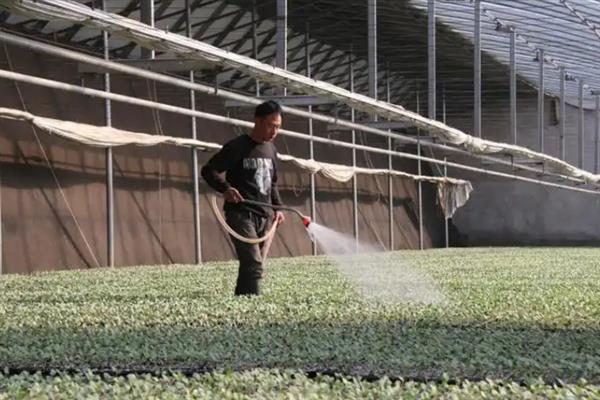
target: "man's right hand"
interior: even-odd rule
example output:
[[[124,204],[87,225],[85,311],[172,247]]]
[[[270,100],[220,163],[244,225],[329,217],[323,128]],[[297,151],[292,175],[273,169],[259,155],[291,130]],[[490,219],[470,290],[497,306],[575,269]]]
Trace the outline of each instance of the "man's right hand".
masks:
[[[230,187],[223,193],[226,201],[230,203],[236,203],[243,202],[244,200],[238,190],[232,187]]]

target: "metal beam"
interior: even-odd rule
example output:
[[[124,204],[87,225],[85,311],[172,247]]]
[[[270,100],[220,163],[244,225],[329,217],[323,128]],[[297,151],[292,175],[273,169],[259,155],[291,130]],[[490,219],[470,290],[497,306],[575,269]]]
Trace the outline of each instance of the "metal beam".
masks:
[[[113,155],[112,148],[108,147],[105,151],[106,179],[106,196],[107,218],[107,266],[114,267],[115,262],[114,257],[114,193],[113,170]],[[106,126],[112,126],[112,114],[111,101],[106,98],[104,102],[105,108],[105,120]],[[107,31],[103,29],[102,33],[104,52],[104,59],[109,61],[110,57],[109,37]],[[111,85],[110,73],[106,72],[104,75],[104,89],[107,93],[111,91]],[[106,0],[102,0],[102,9],[107,10]]]
[[[566,153],[565,141],[566,127],[566,122],[565,85],[566,76],[565,73],[565,68],[561,66],[559,69],[560,79],[560,94],[559,99],[560,103],[559,112],[559,156],[561,160],[565,161]]]
[[[583,170],[584,164],[584,116],[583,99],[584,81],[581,79],[579,79],[578,96],[578,167]]]
[[[369,96],[377,100],[377,66],[378,62],[377,45],[377,0],[368,0],[368,66]]]
[[[394,201],[393,178],[392,172],[393,170],[393,159],[391,153],[388,156],[388,169],[391,173],[388,176],[388,188],[389,206],[388,210],[389,228],[389,250],[393,252],[395,248],[394,243]],[[391,102],[390,79],[389,64],[386,69],[386,99],[389,104]],[[387,137],[388,150],[391,152],[393,149],[393,141],[391,137]]]
[[[359,237],[358,214],[358,183],[356,173],[353,176],[353,226],[355,242],[355,251],[358,252],[359,248]],[[353,67],[354,59],[352,47],[349,54],[349,60],[348,64],[349,68],[349,79],[350,91],[354,93],[354,65]],[[357,163],[356,150],[355,146],[356,144],[356,131],[352,130],[351,134],[352,144],[352,165],[354,169]],[[355,109],[351,107],[350,112],[351,114],[350,119],[353,124],[355,121]]]
[[[315,173],[310,173],[310,206],[311,220],[316,221],[316,190]],[[306,76],[311,78],[311,59],[308,46],[309,40],[309,32],[310,28],[307,22],[305,32],[305,48]],[[308,118],[307,122],[308,126],[308,132],[310,137],[309,144],[309,158],[314,161],[314,141],[311,139],[314,135],[313,128],[313,122],[312,118]],[[317,245],[316,240],[312,240],[311,243],[312,254],[317,256]],[[312,114],[312,105],[308,105],[308,112]]]
[[[193,39],[198,40],[202,40],[202,37],[208,30],[212,25],[212,23],[222,16],[221,14],[229,4],[226,2],[221,2],[213,11],[207,20],[203,21],[201,24],[201,28],[193,34]]]
[[[122,60],[112,60],[115,62],[125,65],[151,71],[164,73],[187,72],[191,70],[214,70],[215,66],[207,61],[197,60],[171,59],[146,59],[142,60],[132,59],[126,59]],[[106,69],[98,65],[91,65],[84,63],[78,63],[78,73],[104,73]]]
[[[182,29],[185,23],[186,24],[185,29],[187,33],[187,30],[193,28],[193,24],[190,23],[188,29],[188,23],[187,25],[188,18],[186,10],[189,10],[189,18],[191,18],[191,14],[197,9],[203,6],[207,6],[211,4],[219,2],[221,0],[210,0],[205,3],[202,2],[205,0],[195,0],[193,3],[189,4],[183,12],[179,11],[174,13],[162,15],[160,19],[165,18],[169,18],[177,14],[181,14],[172,26],[171,24],[170,31],[174,33],[179,33]]]
[[[446,95],[445,86],[443,86],[442,93],[442,122],[446,125]],[[446,216],[444,216],[444,220],[445,242],[445,247],[449,249],[449,218]],[[444,156],[444,177],[448,177],[447,165],[448,167],[447,160],[447,156]]]
[[[246,14],[246,9],[241,8],[231,19],[228,23],[222,30],[220,33],[211,43],[212,46],[219,47],[225,38],[234,30],[236,26],[239,22]]]
[[[193,226],[194,232],[195,263],[202,264],[202,245],[201,222],[200,197],[199,174],[198,165],[199,161],[198,156],[198,149],[193,147],[191,151],[192,159],[193,191],[193,214],[194,222]],[[192,37],[191,16],[192,8],[189,0],[185,0],[185,11],[186,33],[186,37]],[[192,116],[190,120],[191,126],[190,125],[192,139],[197,139],[197,123],[196,118]],[[196,98],[194,90],[189,90],[189,102],[191,110],[196,110]],[[193,69],[189,70],[189,81],[193,84],[195,80],[195,75]]]
[[[596,94],[595,97],[595,126],[594,133],[595,131],[594,142],[594,173],[597,174],[599,173],[600,163],[600,153],[599,155],[600,147],[600,95]]]
[[[512,139],[512,143],[516,145],[518,140],[517,121],[517,91],[516,68],[516,31],[514,28],[510,30],[510,103],[510,136]]]
[[[418,188],[418,219],[419,227],[418,225],[419,241],[419,249],[422,250],[424,249],[423,231],[423,214],[422,210],[423,206],[422,189],[422,182],[420,179],[417,184]],[[418,157],[417,163],[418,175],[421,176],[422,174],[421,149],[420,130],[419,128],[417,131],[417,153]],[[420,114],[420,97],[418,88],[417,86],[416,97],[416,110],[417,114]]]
[[[538,137],[539,149],[540,153],[544,153],[544,88],[545,84],[544,77],[544,70],[545,58],[543,49],[538,49],[538,66],[539,70],[538,77],[538,100],[537,104],[538,124]]]
[[[436,19],[435,0],[428,0],[428,118],[435,120],[436,118]]]
[[[140,18],[141,22],[149,26],[154,27],[155,16],[154,13],[154,0],[146,0],[140,2]],[[156,51],[142,47],[141,50],[141,58],[146,59],[153,59]]]
[[[3,226],[2,213],[3,215],[2,198],[2,181],[1,177],[2,175],[0,170],[0,275],[4,274],[3,273],[3,263],[4,259],[3,254],[4,256],[3,247],[3,236],[2,234]]]
[[[327,73],[326,74],[324,70],[321,70],[322,76],[318,79],[320,80],[331,83],[331,79],[334,75],[332,74],[336,71],[340,71],[345,63],[345,56],[344,58],[343,53],[342,51],[342,55],[335,57],[336,59],[335,63],[330,67],[328,68],[329,72]],[[324,62],[322,65],[324,66]]]
[[[277,0],[277,4],[276,39],[276,66],[283,69],[287,69],[287,29],[288,7],[287,0]]]
[[[474,126],[473,130],[476,137],[482,137],[481,126],[481,7],[480,0],[474,0]]]
[[[412,126],[405,122],[393,121],[361,121],[360,123],[365,126],[384,130],[398,130],[410,128]],[[328,124],[326,128],[328,132],[329,131],[348,131],[352,129],[333,124]]]
[[[258,25],[257,24],[257,19],[256,0],[252,0],[252,12],[251,16],[252,20],[252,48],[253,58],[258,61],[258,49],[257,44],[258,46],[257,29]],[[255,95],[258,96],[260,95],[260,83],[259,79],[255,79]]]

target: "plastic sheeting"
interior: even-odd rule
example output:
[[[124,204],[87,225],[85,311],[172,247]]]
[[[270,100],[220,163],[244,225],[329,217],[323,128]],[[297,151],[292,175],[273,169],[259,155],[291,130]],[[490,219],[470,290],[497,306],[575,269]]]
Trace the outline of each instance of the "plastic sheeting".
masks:
[[[326,97],[348,105],[356,109],[394,120],[407,122],[413,126],[427,131],[432,135],[445,142],[462,147],[474,153],[493,154],[498,153],[509,154],[518,159],[523,158],[544,162],[546,169],[554,172],[583,180],[588,183],[600,183],[600,176],[575,167],[555,157],[532,151],[523,147],[476,138],[461,131],[407,110],[400,106],[376,100],[366,96],[351,92],[331,84],[313,79],[279,68],[268,65],[248,57],[229,52],[201,42],[146,25],[131,19],[97,10],[76,2],[67,0],[0,0],[0,6],[10,11],[46,19],[62,19],[106,30],[118,36],[130,39],[147,48],[171,52],[183,58],[204,60],[215,64],[233,68],[263,81],[304,93]]]
[[[187,147],[194,147],[204,150],[217,150],[221,148],[219,144],[191,139],[141,133],[122,130],[111,127],[101,127],[92,125],[36,116],[30,113],[18,110],[0,107],[0,118],[24,121],[48,133],[53,134],[72,141],[95,147],[110,147],[127,145],[150,146],[165,144]],[[378,175],[390,175],[402,177],[418,181],[426,181],[437,185],[439,201],[446,216],[451,217],[457,209],[466,203],[473,188],[470,182],[452,178],[415,175],[399,171],[384,169],[374,169],[346,166],[337,164],[325,163],[298,158],[290,155],[278,154],[281,161],[290,163],[302,169],[314,174],[318,173],[327,178],[341,182],[347,182],[352,179],[355,174]]]

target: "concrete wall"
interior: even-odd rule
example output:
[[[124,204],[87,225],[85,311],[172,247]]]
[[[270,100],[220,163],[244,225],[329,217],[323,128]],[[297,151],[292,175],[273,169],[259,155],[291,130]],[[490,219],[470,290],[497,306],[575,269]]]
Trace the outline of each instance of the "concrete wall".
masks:
[[[600,242],[600,196],[570,191],[510,180],[460,172],[452,170],[452,175],[465,177],[472,180],[475,190],[466,206],[457,211],[453,220],[460,232],[467,235],[469,245],[595,245]],[[483,98],[483,138],[505,142],[510,141],[508,97],[504,99]],[[537,100],[535,93],[525,94],[519,93],[518,108],[518,144],[539,151],[537,125]],[[545,101],[545,152],[558,157],[558,139],[559,129],[554,99],[547,97]],[[566,135],[566,161],[577,166],[578,158],[577,108],[567,105]],[[595,112],[588,109],[585,113],[585,141],[584,168],[590,171],[594,170],[594,132]],[[449,119],[449,124],[469,132],[473,122],[469,119]]]

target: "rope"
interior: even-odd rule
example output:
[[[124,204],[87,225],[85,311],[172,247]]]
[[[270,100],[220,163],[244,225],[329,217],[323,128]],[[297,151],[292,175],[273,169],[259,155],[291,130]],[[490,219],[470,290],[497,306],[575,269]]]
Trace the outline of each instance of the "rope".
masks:
[[[32,131],[42,154],[60,194],[79,233],[88,251],[97,267],[101,267],[101,265],[97,258],[80,225],[62,187],[46,152],[36,131],[35,127],[31,124]],[[22,106],[24,111],[28,111],[19,85],[17,81],[13,81]],[[4,51],[10,71],[14,71],[12,61],[6,44],[4,44]]]
[[[235,238],[245,243],[252,244],[259,244],[273,238],[277,228],[277,223],[273,223],[273,224],[269,231],[263,236],[259,238],[248,238],[243,236],[239,234],[229,226],[220,212],[218,207],[217,200],[215,195],[211,195],[210,201],[212,210],[215,216],[225,231],[231,235]]]

